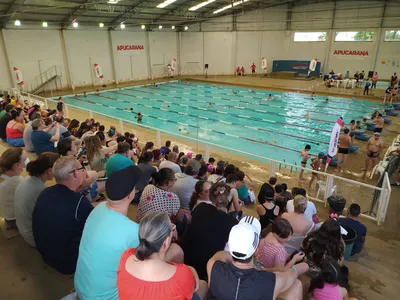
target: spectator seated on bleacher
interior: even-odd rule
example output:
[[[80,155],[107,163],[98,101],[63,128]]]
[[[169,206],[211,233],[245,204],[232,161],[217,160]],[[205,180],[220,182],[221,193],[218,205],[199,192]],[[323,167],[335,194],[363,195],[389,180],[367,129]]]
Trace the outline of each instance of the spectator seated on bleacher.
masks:
[[[17,108],[11,111],[11,115],[12,119],[7,123],[6,129],[7,143],[15,147],[23,147],[24,145],[23,134],[25,129],[24,118],[24,112],[21,108]]]
[[[367,230],[366,226],[361,223],[358,219],[359,216],[361,212],[361,209],[359,205],[355,203],[354,203],[350,205],[348,212],[348,217],[346,218],[339,218],[338,220],[340,224],[348,225],[349,226],[355,230],[357,234],[357,237],[354,243],[351,254],[352,256],[361,252],[364,246],[366,238]]]
[[[28,163],[26,168],[29,175],[21,181],[16,190],[14,200],[14,207],[16,220],[16,224],[20,233],[23,238],[30,246],[35,247],[35,242],[32,230],[32,217],[35,205],[39,195],[46,188],[45,183],[54,179],[52,168],[55,162],[60,156],[58,153],[46,152],[40,155],[37,159]]]
[[[0,113],[4,113],[3,114],[0,118],[0,138],[5,142],[7,142],[6,128],[9,121],[10,121],[14,118],[11,116],[11,112],[15,109],[15,106],[11,104],[6,104],[4,110],[3,109]]]
[[[25,153],[22,148],[11,148],[3,152],[0,157],[0,215],[4,218],[8,228],[13,229],[17,229],[16,224],[16,220],[14,208],[14,200],[15,192],[19,184],[22,180],[21,175],[28,161]]]
[[[130,147],[128,143],[126,142],[120,142],[122,143],[118,143],[116,153],[111,156],[108,160],[105,168],[107,177],[111,175],[112,173],[126,168],[134,165],[134,163],[130,157],[129,153]]]
[[[79,249],[79,245],[86,220],[93,208],[87,198],[76,191],[82,184],[86,176],[86,172],[84,168],[75,157],[71,156],[62,157],[56,161],[53,167],[53,172],[57,184],[42,191],[37,200],[34,210],[32,220],[32,225],[33,233],[37,249],[41,254],[44,262],[58,271],[63,274],[72,274],[75,272]]]
[[[39,155],[44,152],[56,152],[54,144],[56,142],[60,139],[60,132],[58,122],[54,126],[56,127],[56,131],[55,135],[51,135],[50,133],[46,132],[46,125],[42,119],[35,119],[32,123],[32,128],[33,130],[31,134],[31,138],[34,149],[36,154]]]

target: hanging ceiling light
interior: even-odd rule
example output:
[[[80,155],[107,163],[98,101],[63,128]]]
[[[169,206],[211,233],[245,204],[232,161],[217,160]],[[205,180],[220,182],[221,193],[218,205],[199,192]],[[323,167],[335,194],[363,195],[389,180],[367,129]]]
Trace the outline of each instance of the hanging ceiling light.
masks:
[[[78,22],[74,21],[72,25],[73,25],[74,28],[78,28],[79,24]]]
[[[158,28],[161,30],[163,28],[162,24],[161,26],[160,24]]]
[[[19,20],[15,20],[14,25],[18,27],[21,26],[21,22]]]
[[[47,26],[48,28],[48,24],[45,20],[42,24],[42,27],[46,28]]]
[[[104,27],[104,23],[100,22],[102,23],[99,23],[99,27],[102,28]]]
[[[121,29],[124,29],[126,27],[124,23],[121,23],[120,26]]]
[[[188,30],[189,28],[190,27],[186,26],[185,25],[184,30]]]
[[[145,30],[144,29],[147,27],[145,25],[141,25],[141,29]]]
[[[175,28],[174,24],[173,26],[172,24],[171,29],[174,30]]]
[[[202,2],[194,6],[189,8],[188,10],[190,11],[194,11],[209,4],[214,2],[216,0],[207,0],[209,1]]]

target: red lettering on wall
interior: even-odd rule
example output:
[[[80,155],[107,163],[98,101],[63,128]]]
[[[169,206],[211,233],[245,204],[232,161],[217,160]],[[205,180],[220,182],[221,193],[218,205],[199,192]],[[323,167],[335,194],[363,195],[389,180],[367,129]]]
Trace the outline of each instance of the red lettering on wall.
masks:
[[[333,54],[336,55],[344,55],[361,56],[369,56],[369,55],[368,51],[352,50],[334,50]]]
[[[144,50],[144,45],[118,45],[117,47],[117,51],[121,51],[136,50]]]

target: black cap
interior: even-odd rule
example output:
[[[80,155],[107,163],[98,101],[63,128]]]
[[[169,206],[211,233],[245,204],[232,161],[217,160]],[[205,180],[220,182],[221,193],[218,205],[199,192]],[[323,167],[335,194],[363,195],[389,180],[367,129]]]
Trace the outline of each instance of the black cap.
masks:
[[[225,163],[224,161],[218,161],[217,166],[221,166],[224,167]]]
[[[105,185],[107,195],[110,200],[115,201],[121,200],[128,196],[132,191],[137,183],[140,179],[142,175],[142,171],[136,166],[131,166],[126,168],[119,171],[113,172],[108,178]]]
[[[333,195],[327,198],[327,199],[329,206],[331,209],[333,211],[337,213],[342,213],[345,207],[346,203],[346,201],[344,197],[336,195]]]

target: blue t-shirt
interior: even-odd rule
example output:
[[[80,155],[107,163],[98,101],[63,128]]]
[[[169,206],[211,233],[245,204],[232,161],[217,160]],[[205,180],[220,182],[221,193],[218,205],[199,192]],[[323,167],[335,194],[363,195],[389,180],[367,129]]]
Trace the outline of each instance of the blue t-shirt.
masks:
[[[112,173],[126,168],[134,165],[133,161],[127,157],[121,154],[116,154],[112,155],[108,160],[106,164],[105,170],[106,170],[107,177],[111,175]]]
[[[363,225],[360,221],[349,218],[339,218],[339,223],[342,224],[347,225],[351,227],[355,230],[357,234],[357,238],[354,243],[351,256],[360,252],[364,243],[364,241],[362,241],[362,237],[365,237],[367,233],[367,229],[365,225]]]
[[[52,138],[52,135],[48,133],[41,130],[33,130],[31,136],[32,143],[36,154],[39,155],[44,152],[56,152],[56,150],[54,146],[54,143],[49,140]]]
[[[93,208],[87,198],[63,185],[57,184],[43,190],[40,194],[35,205],[32,217],[32,229],[37,249],[41,254],[44,261],[59,272],[65,274],[73,274],[76,268],[76,264],[78,257],[79,245],[86,220]]]
[[[106,203],[100,203],[93,211],[88,218],[84,230],[79,250],[79,256],[74,281],[75,287],[80,298],[85,299],[97,300],[102,299],[107,300],[118,299],[118,292],[116,282],[118,267],[122,253],[129,248],[136,248],[139,244],[139,236],[138,238],[139,225],[124,215],[108,209]]]

